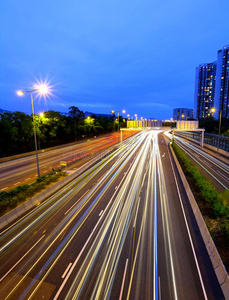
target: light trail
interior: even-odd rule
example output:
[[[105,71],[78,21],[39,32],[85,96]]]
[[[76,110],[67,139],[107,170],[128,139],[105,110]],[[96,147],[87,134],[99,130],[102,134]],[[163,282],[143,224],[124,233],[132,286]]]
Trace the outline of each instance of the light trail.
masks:
[[[34,295],[44,280],[50,272],[53,267],[65,250],[79,230],[83,225],[90,214],[95,207],[97,203],[99,198],[108,190],[114,179],[114,174],[99,195],[93,202],[71,231],[65,238],[60,245],[53,254],[48,260],[42,268],[42,270],[35,276],[34,276],[32,281],[26,289],[21,296],[21,299],[25,297],[28,299]],[[59,230],[59,228],[54,231],[52,235],[56,237],[55,238],[52,245],[73,220],[75,217],[75,212],[79,213],[79,208],[82,204],[82,203],[78,206],[68,215],[70,216],[65,218],[65,222],[70,218],[67,224],[63,227],[64,222],[61,223],[63,228],[57,235],[56,234]],[[112,173],[113,170],[123,161],[125,157],[120,158],[104,177],[108,177],[108,173]],[[126,154],[126,157],[129,157],[129,152],[137,151],[136,145],[133,145],[134,148],[130,149]],[[93,193],[95,189],[99,187],[100,183],[84,198],[90,199],[89,198]],[[45,250],[40,258],[43,257],[50,247],[49,245]],[[28,297],[29,290],[33,290],[32,294]],[[26,277],[31,270],[30,269],[20,282]],[[118,176],[120,170],[115,172]],[[34,265],[38,264],[39,258]],[[39,280],[39,284],[37,284],[37,280]],[[11,293],[15,290],[14,288]],[[51,262],[54,260],[53,264]],[[140,142],[139,145],[140,147]]]
[[[44,212],[38,217],[38,209],[31,214],[36,217],[31,227],[26,226],[19,231],[21,253],[25,246],[20,241],[31,239],[30,235],[36,237],[44,230],[48,219],[58,215],[59,221],[45,233],[46,237],[36,248],[33,255],[24,263],[23,258],[23,252],[17,267],[15,265],[15,273],[22,274],[19,281],[14,285],[7,298],[24,299],[31,300],[35,297],[39,297],[46,281],[51,283],[55,274],[59,274],[53,284],[56,288],[52,299],[110,299],[116,289],[116,299],[151,299],[158,300],[163,298],[165,287],[173,300],[177,300],[179,295],[179,266],[176,252],[177,248],[170,205],[162,162],[169,156],[159,152],[158,131],[146,131],[125,142],[115,151],[82,175],[67,187],[60,194],[60,199],[57,198],[58,194],[53,197],[43,206]],[[2,252],[9,257],[14,248],[6,243]],[[161,272],[160,265],[161,260],[166,262],[165,274]],[[24,221],[9,229],[11,233],[22,226]],[[19,244],[19,237],[15,237],[8,242]],[[165,278],[169,279],[168,286],[163,287]],[[82,244],[76,246],[79,240],[83,240]],[[8,272],[4,277],[13,269],[9,268]],[[8,237],[6,231],[4,238]],[[30,281],[25,283],[29,277]]]
[[[225,177],[225,176],[226,175],[222,176],[222,173],[218,173],[216,169],[217,168],[229,175],[229,167],[224,163],[200,149],[183,140],[182,138],[175,136],[175,139],[178,146],[193,160],[202,168],[215,180],[225,189],[228,189],[229,187],[226,183],[226,185],[217,178],[217,176],[227,181],[225,182],[228,183],[228,181]],[[163,133],[171,139],[171,135],[167,132]],[[205,159],[215,166],[216,168],[213,167],[208,163],[203,159]],[[207,167],[203,166],[206,165]],[[198,155],[195,154],[198,153]],[[206,168],[208,167],[209,169]]]

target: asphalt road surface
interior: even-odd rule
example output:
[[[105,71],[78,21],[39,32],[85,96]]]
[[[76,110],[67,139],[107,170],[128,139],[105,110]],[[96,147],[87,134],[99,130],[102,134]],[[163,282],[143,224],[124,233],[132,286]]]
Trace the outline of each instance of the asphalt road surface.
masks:
[[[84,142],[78,143],[72,145],[59,148],[52,150],[48,149],[42,150],[39,154],[39,162],[40,176],[48,174],[52,172],[52,167],[55,171],[60,168],[60,161],[66,161],[68,168],[78,168],[87,161],[93,158],[100,153],[108,149],[113,145],[117,143],[118,139],[117,133],[116,133],[105,136],[91,139]],[[37,156],[33,155],[28,156],[0,163],[0,191],[8,191],[13,188],[20,185],[33,183],[37,177],[37,170],[36,157]],[[124,139],[134,133],[132,130],[132,132],[124,131],[123,136]]]
[[[165,138],[157,131],[140,132],[134,137],[122,143],[116,151],[80,176],[70,184],[0,233],[0,291],[1,299],[161,299],[224,299],[194,219]]]

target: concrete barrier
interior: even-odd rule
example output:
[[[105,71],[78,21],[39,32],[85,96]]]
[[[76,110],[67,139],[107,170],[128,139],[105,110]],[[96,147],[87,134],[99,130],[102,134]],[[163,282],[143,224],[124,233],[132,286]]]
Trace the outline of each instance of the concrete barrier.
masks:
[[[221,258],[215,245],[213,240],[212,239],[205,222],[194,197],[182,169],[172,148],[170,144],[170,149],[177,167],[180,176],[193,211],[206,248],[210,258],[218,280],[225,298],[225,299],[229,300],[229,276],[226,270]]]
[[[74,172],[45,190],[30,199],[4,215],[0,218],[0,229],[2,229],[9,224],[19,217],[26,213],[28,211],[35,207],[38,203],[43,201],[54,194],[55,193],[66,185],[68,184],[90,167],[106,156],[108,152],[104,151],[94,158],[88,162],[83,165]],[[111,147],[113,148],[109,151],[109,155],[113,150],[114,152],[115,147]]]

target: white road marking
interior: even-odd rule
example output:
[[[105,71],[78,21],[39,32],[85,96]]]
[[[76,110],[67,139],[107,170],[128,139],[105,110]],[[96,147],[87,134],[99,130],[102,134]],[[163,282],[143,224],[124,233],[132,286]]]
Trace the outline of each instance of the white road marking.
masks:
[[[21,184],[20,183],[22,182],[18,182],[13,185]]]
[[[102,215],[103,211],[102,209],[99,215],[99,217]]]
[[[26,181],[30,179],[32,178],[28,178],[26,179],[24,180]]]
[[[160,275],[159,277],[159,300],[161,300],[161,288],[160,279]]]
[[[4,188],[0,190],[2,191],[8,188],[9,187],[6,187]]]

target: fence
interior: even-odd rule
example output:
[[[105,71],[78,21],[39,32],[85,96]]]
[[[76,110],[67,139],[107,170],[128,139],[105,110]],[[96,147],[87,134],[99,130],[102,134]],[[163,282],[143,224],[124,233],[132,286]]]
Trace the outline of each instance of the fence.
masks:
[[[204,143],[223,150],[227,152],[229,152],[229,137],[222,136],[214,134],[206,133],[204,133]],[[195,140],[200,141],[201,137],[201,133],[197,132],[179,132],[179,136],[180,135],[195,139]]]

